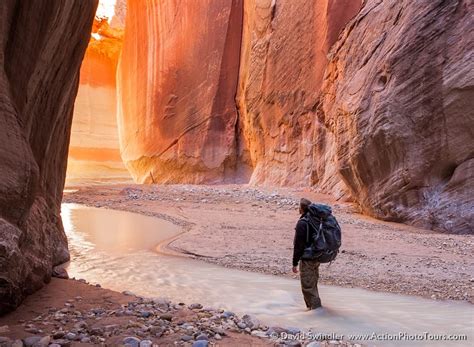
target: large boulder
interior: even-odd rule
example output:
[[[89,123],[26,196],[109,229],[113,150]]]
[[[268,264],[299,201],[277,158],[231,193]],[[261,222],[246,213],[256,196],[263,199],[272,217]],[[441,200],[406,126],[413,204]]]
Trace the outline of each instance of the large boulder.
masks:
[[[169,1],[151,0],[146,2],[128,1],[126,28],[121,59],[118,70],[118,87],[119,112],[118,117],[122,158],[136,182],[142,183],[185,182],[191,183],[218,182],[236,179],[236,133],[237,113],[234,98],[236,91],[239,63],[242,22],[242,0],[231,0]]]
[[[66,162],[74,99],[76,95],[79,77],[79,67],[89,40],[92,22],[98,0],[68,1],[53,1],[47,0],[27,1],[3,0],[0,4],[0,177],[0,282],[0,314],[15,308],[27,294],[31,293],[49,281],[53,266],[68,260],[69,254],[60,216],[60,208],[66,168]]]
[[[368,0],[362,10],[346,29],[332,50],[322,90],[322,98],[318,107],[319,119],[331,144],[325,167],[336,167],[346,185],[365,213],[383,219],[409,222],[425,227],[457,233],[468,233],[474,230],[472,205],[474,193],[474,82],[472,26],[472,2],[467,0],[450,0],[390,1]]]

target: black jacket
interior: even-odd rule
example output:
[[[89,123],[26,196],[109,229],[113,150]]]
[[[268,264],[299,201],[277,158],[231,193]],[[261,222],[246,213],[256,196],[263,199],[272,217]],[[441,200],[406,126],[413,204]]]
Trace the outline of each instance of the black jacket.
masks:
[[[310,245],[310,242],[306,241],[312,239],[312,232],[313,232],[311,227],[308,228],[308,222],[304,219],[305,215],[303,214],[298,221],[295,228],[294,247],[293,255],[293,259],[292,264],[296,267],[303,254],[306,247]],[[307,234],[309,229],[309,235]]]

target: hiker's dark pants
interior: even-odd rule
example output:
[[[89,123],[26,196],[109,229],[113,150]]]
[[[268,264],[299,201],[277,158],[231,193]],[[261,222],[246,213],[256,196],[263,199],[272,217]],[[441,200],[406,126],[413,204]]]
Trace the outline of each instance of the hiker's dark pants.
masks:
[[[321,301],[319,295],[317,286],[319,277],[319,267],[320,263],[316,261],[312,260],[301,260],[299,265],[300,271],[300,275],[302,291],[307,308],[312,309],[317,308],[321,306]]]

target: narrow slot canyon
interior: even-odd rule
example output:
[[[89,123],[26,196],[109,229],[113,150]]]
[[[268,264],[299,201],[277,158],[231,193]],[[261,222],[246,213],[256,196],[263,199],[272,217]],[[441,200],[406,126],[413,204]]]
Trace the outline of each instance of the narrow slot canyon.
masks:
[[[66,177],[66,185],[105,182],[125,182],[132,180],[122,160],[120,153],[119,136],[117,120],[117,96],[116,81],[117,67],[122,47],[126,12],[126,0],[118,1],[100,1],[93,23],[91,37],[81,66],[78,92],[75,101],[68,156],[68,165]]]
[[[420,280],[422,290],[406,289],[408,295],[435,296],[428,288],[427,267],[417,271],[407,264],[415,257],[394,242],[409,234],[423,258],[439,249],[444,253],[453,244],[445,265],[455,272],[442,283],[440,298],[472,301],[472,278],[466,275],[473,266],[471,250],[474,229],[474,81],[471,1],[291,0],[70,0],[4,1],[0,4],[0,240],[0,316],[15,310],[28,298],[49,283],[61,266],[71,260],[70,247],[61,216],[61,204],[72,203],[130,211],[168,220],[182,231],[168,246],[170,251],[218,265],[285,277],[282,257],[288,257],[292,241],[282,228],[293,231],[296,200],[304,195],[333,206],[349,230],[345,265],[351,268],[359,261],[369,267],[368,259],[384,259],[398,253],[409,274],[404,281]],[[405,290],[384,277],[367,286],[351,274],[346,281],[323,274],[326,283],[403,294]],[[358,232],[368,238],[374,229],[376,241],[363,241],[356,247]],[[452,296],[448,292],[457,280],[462,287]],[[234,220],[227,222],[216,212],[219,208]],[[382,276],[384,269],[367,270],[373,277]],[[387,277],[404,278],[395,268]],[[280,239],[270,241],[271,225]],[[235,343],[251,343],[232,335]],[[264,253],[271,259],[267,265],[261,260]],[[433,276],[446,276],[437,268]],[[215,227],[207,218],[218,220]]]

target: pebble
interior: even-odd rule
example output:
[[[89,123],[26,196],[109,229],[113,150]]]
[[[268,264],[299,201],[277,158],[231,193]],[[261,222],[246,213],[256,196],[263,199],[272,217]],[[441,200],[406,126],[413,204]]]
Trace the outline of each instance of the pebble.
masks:
[[[40,341],[42,337],[40,336],[31,336],[24,339],[23,340],[24,345],[28,347],[32,346],[36,343]]]
[[[247,327],[245,323],[240,322],[236,324],[238,325],[237,326],[241,329],[245,329]]]
[[[195,341],[192,345],[192,347],[207,347],[209,343],[207,340],[199,340]]]
[[[76,334],[72,332],[68,332],[65,336],[65,337],[67,340],[71,340],[72,341],[77,339],[77,335]]]
[[[321,346],[320,342],[314,341],[306,345],[306,347],[319,347]]]
[[[204,334],[199,334],[196,338],[197,342],[199,340],[206,340],[206,341],[208,340],[208,336]]]
[[[11,346],[12,347],[22,347],[24,346],[23,341],[19,340],[14,340]]]
[[[129,345],[131,347],[139,347],[140,345],[141,340],[135,337],[127,337],[123,339],[123,344],[125,345]]]
[[[188,308],[192,310],[197,309],[201,309],[204,307],[200,304],[198,303],[194,303],[188,306]]]
[[[149,332],[154,335],[154,336],[159,337],[164,334],[164,328],[159,326],[154,326],[150,328]]]
[[[233,316],[235,316],[235,314],[233,312],[229,311],[225,311],[222,313],[222,317],[225,318],[229,318]]]
[[[83,330],[88,328],[88,324],[86,322],[82,321],[80,322],[79,322],[75,324],[74,323],[74,328],[78,330]]]
[[[259,330],[253,330],[251,333],[252,336],[256,336],[261,338],[265,338],[268,337],[266,333],[266,332]]]
[[[69,346],[71,345],[71,341],[64,339],[56,339],[52,341],[52,343],[62,346]]]
[[[169,321],[172,321],[173,316],[170,314],[163,314],[159,316],[160,318],[161,319]]]
[[[142,340],[139,345],[139,347],[151,347],[153,344],[154,343],[150,340]]]
[[[141,314],[142,317],[145,318],[149,318],[152,314],[151,312],[147,311],[142,311]]]
[[[44,336],[37,342],[32,346],[35,347],[47,347],[49,344],[51,340],[50,336]]]
[[[159,309],[167,311],[169,309],[170,301],[164,298],[155,298],[154,300],[153,298],[153,302]]]
[[[244,315],[242,318],[242,319],[246,326],[253,330],[259,328],[260,324],[259,320],[254,316],[252,315]]]
[[[191,336],[187,335],[183,335],[182,337],[181,335],[181,340],[186,342],[189,341],[190,341],[194,338]]]

